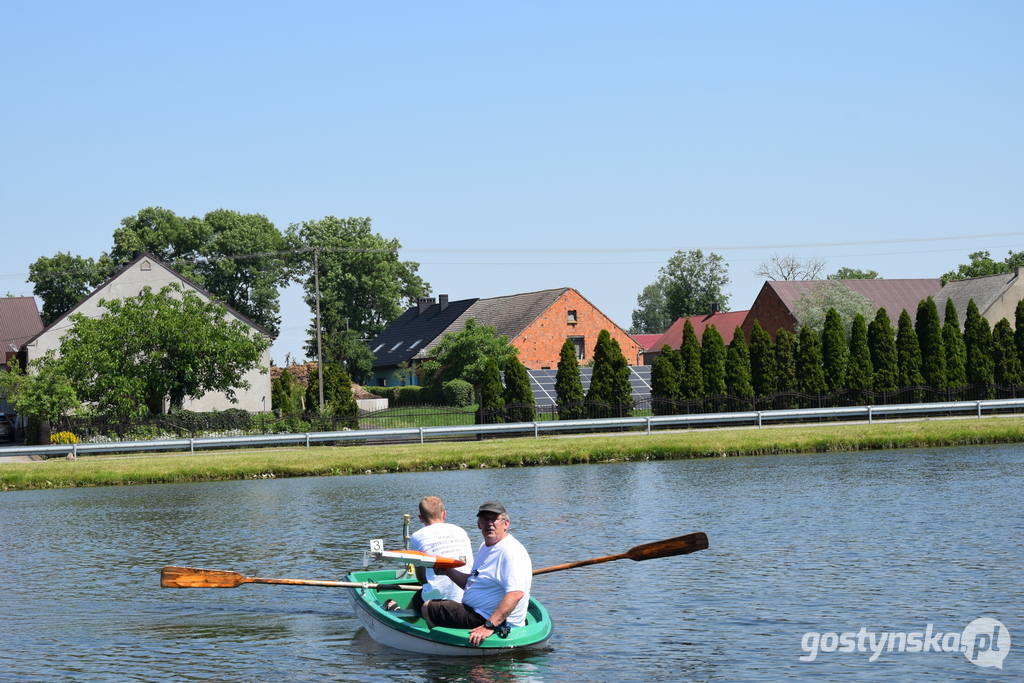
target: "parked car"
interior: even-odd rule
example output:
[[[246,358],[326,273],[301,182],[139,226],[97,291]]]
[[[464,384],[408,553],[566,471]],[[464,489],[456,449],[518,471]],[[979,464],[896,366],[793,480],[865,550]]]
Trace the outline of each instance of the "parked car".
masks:
[[[13,442],[15,439],[15,426],[12,420],[3,414],[0,414],[0,441],[4,441]]]

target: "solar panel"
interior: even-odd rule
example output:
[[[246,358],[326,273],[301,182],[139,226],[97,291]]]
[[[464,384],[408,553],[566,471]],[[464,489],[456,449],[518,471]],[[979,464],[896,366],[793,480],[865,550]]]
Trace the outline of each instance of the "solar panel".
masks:
[[[538,406],[554,405],[557,400],[555,385],[557,370],[553,369],[543,369],[541,370],[528,370],[535,401]],[[651,392],[650,381],[650,366],[630,366],[630,382],[634,401],[648,400]],[[592,372],[592,367],[580,367],[580,378],[585,394],[589,389]]]

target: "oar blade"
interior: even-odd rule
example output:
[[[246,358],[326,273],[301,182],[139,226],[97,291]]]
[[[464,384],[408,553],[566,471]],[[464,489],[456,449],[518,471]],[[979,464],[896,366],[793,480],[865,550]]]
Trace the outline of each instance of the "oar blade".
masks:
[[[175,566],[165,566],[161,573],[161,586],[167,588],[231,588],[236,587],[246,582],[243,575],[236,572]]]
[[[708,536],[703,532],[696,532],[682,536],[635,546],[626,553],[627,557],[635,561],[640,561],[686,554],[709,548]]]

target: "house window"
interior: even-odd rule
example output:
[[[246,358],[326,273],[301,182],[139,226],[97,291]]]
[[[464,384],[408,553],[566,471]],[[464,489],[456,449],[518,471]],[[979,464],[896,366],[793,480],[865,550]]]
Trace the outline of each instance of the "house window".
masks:
[[[390,352],[394,352],[396,350],[401,346],[403,342],[401,341],[397,343],[390,349]]]
[[[386,378],[378,378],[377,380],[378,386],[384,387],[387,386],[387,382]]]
[[[585,357],[585,342],[584,337],[570,337],[575,347],[577,360],[583,360]]]
[[[577,310],[567,310],[567,320],[568,324],[572,324],[574,325],[578,323],[577,314]]]

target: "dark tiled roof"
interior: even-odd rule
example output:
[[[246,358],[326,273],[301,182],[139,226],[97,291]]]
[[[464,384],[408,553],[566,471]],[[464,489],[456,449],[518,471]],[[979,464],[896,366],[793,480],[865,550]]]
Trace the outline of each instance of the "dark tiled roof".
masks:
[[[452,326],[478,299],[466,299],[448,303],[442,311],[441,303],[433,303],[420,315],[418,306],[413,306],[407,310],[370,343],[370,349],[375,353],[375,360],[373,364],[374,368],[395,366],[403,362],[408,362],[424,351],[433,347]]]
[[[499,335],[506,335],[511,340],[520,334],[564,294],[569,291],[569,287],[564,287],[535,292],[480,299],[467,311],[456,322],[449,331],[456,332],[462,330],[468,318],[474,318],[478,324],[494,327]]]
[[[912,317],[916,315],[917,304],[929,296],[936,296],[941,289],[941,281],[937,278],[925,279],[860,279],[842,280],[841,282],[871,300],[875,310],[884,306],[891,320],[895,320],[905,308]],[[808,292],[822,281],[770,281],[765,283],[771,287],[792,312],[794,304],[804,292]]]
[[[946,300],[952,299],[957,310],[961,329],[964,325],[966,312],[970,300],[973,299],[982,316],[1009,288],[1018,277],[1019,269],[1014,272],[948,282],[934,298],[941,318],[944,323]]]
[[[44,329],[34,297],[0,297],[0,351],[7,353],[16,351],[26,342]],[[0,354],[0,359],[6,357]]]
[[[654,352],[660,352],[661,348],[666,344],[675,349],[680,348],[686,320],[689,319],[697,338],[701,339],[706,327],[713,324],[722,336],[726,345],[730,344],[733,338],[736,327],[743,324],[749,311],[722,312],[687,318],[679,318],[648,350]]]

